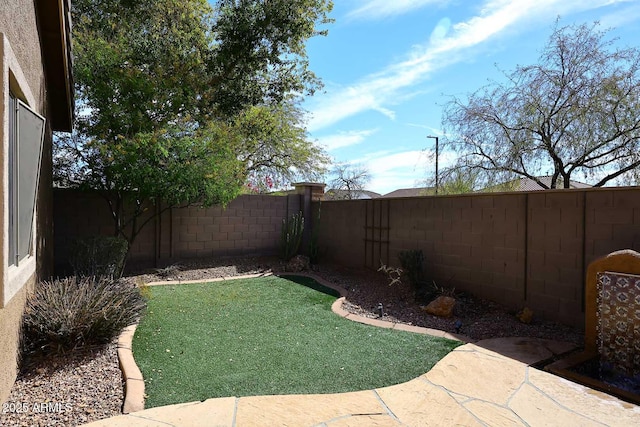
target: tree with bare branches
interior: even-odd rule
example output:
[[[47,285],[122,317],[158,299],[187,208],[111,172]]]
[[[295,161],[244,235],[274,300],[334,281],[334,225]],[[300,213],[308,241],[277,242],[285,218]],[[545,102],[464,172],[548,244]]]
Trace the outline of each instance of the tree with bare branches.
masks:
[[[557,23],[555,28],[540,56],[538,64],[518,67],[508,75],[506,83],[493,83],[468,96],[466,100],[454,98],[446,105],[442,121],[448,135],[448,143],[459,153],[459,160],[455,168],[478,171],[484,178],[486,185],[519,177],[531,178],[544,188],[568,188],[574,176],[590,181],[597,187],[613,182],[626,183],[638,182],[640,161],[640,50],[636,48],[620,48],[615,45],[616,40],[608,38],[608,31],[600,31],[597,24],[559,27]],[[550,185],[540,180],[538,175],[552,175]]]
[[[331,182],[331,191],[335,199],[344,199],[348,200],[357,199],[362,195],[366,185],[368,184],[371,178],[369,171],[364,165],[342,163],[335,166],[333,172],[335,177]]]

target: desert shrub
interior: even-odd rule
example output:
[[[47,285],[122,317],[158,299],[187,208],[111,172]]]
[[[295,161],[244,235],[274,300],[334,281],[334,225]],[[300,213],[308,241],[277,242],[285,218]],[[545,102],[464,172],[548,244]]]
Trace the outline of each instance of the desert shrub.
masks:
[[[419,287],[423,279],[423,270],[424,256],[422,250],[409,250],[405,251],[398,252],[398,257],[405,275],[412,286],[416,289]]]
[[[74,274],[79,277],[100,277],[117,278],[121,277],[124,268],[124,264],[128,251],[128,243],[125,239],[117,237],[101,236],[86,237],[78,238],[72,241],[69,250],[69,261],[74,271]]]
[[[402,280],[401,280],[403,272],[402,268],[391,267],[384,264],[381,259],[380,264],[381,264],[377,271],[381,272],[386,275],[389,282],[389,286],[396,285],[402,285]]]
[[[455,297],[456,292],[456,288],[454,287],[447,287],[440,285],[438,285],[434,280],[433,283],[433,287],[434,291],[438,296],[442,296]]]
[[[304,229],[304,220],[302,212],[293,215],[289,218],[284,218],[283,221],[281,233],[281,240],[280,244],[281,248],[281,256],[283,260],[288,261],[297,254],[301,243]]]
[[[416,301],[422,303],[428,303],[440,294],[441,289],[435,286],[435,282],[425,280],[424,275],[424,255],[422,250],[408,250],[399,252],[398,256],[404,272],[404,276],[408,281],[412,287]]]
[[[124,328],[137,322],[146,306],[138,287],[119,281],[89,277],[82,278],[71,277],[52,281],[40,282],[27,301],[22,321],[22,336],[23,354],[42,353],[57,353],[88,345],[108,343],[120,334]]]
[[[174,263],[163,268],[157,268],[155,271],[156,275],[166,279],[177,276],[182,270],[183,267],[179,264],[178,263]]]

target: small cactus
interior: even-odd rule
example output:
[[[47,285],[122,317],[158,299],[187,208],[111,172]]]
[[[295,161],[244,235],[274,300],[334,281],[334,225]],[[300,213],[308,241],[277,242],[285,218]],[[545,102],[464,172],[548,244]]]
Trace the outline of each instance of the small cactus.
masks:
[[[304,218],[302,212],[293,215],[289,218],[284,218],[281,233],[281,256],[283,260],[288,261],[296,255],[299,249],[302,239],[304,228]]]

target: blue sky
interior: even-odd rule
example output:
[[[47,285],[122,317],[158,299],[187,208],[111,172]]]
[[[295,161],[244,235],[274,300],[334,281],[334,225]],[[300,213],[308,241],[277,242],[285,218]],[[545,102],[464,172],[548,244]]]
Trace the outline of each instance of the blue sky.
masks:
[[[599,21],[603,28],[615,28],[610,35],[618,37],[620,45],[637,46],[640,39],[640,0],[336,0],[332,16],[336,22],[328,26],[329,36],[312,38],[307,45],[311,69],[325,82],[324,90],[305,100],[304,106],[309,112],[308,129],[312,139],[325,147],[335,162],[360,163],[369,169],[372,179],[366,188],[383,194],[398,189],[424,185],[424,181],[434,175],[434,139],[426,139],[427,135],[441,135],[441,108],[452,95],[462,96],[478,89],[492,80],[505,81],[500,70],[511,71],[518,65],[535,63],[551,32],[557,16],[561,25]],[[453,153],[440,152],[440,165],[452,164]]]

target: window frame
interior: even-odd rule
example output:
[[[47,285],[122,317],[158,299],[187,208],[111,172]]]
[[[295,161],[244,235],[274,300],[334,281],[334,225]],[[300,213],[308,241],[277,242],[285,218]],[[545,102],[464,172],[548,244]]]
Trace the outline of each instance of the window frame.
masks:
[[[9,265],[9,216],[8,212],[9,200],[8,187],[9,173],[8,160],[9,138],[9,105],[10,93],[28,107],[33,110],[37,103],[28,82],[5,34],[0,31],[0,144],[0,214],[2,229],[0,236],[0,246],[2,253],[2,261],[0,261],[0,309],[6,307],[13,298],[17,294],[26,286],[34,282],[37,260],[36,240],[37,208],[34,209],[31,242],[31,254],[23,258],[18,265]]]
[[[34,255],[35,212],[38,192],[46,119],[9,91],[9,129],[8,152],[8,180],[7,184],[8,200],[8,256],[7,261],[9,266],[14,265],[18,267],[26,257]],[[37,158],[33,160],[32,156],[26,156],[24,161],[23,156],[29,149],[37,151]],[[22,139],[23,133],[33,138]],[[21,118],[25,119],[26,124],[22,124]],[[30,161],[34,162],[27,165],[23,163]],[[39,121],[33,125],[34,118]],[[37,130],[37,134],[31,132]],[[31,166],[35,166],[34,171]],[[22,188],[23,183],[26,188]]]

